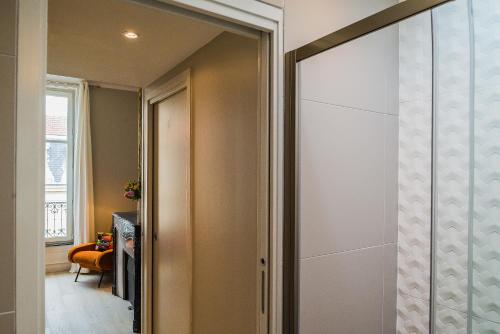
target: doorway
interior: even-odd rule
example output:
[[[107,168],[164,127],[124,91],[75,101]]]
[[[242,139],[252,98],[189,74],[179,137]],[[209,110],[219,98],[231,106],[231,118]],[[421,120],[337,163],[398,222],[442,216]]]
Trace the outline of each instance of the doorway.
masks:
[[[259,111],[258,90],[255,84],[258,77],[258,66],[259,40],[224,33],[198,52],[189,57],[175,69],[152,84],[145,91],[145,100],[148,118],[144,123],[154,148],[148,163],[153,170],[152,189],[146,192],[147,202],[152,208],[151,227],[153,238],[152,261],[164,262],[177,247],[184,249],[182,263],[188,262],[191,255],[193,276],[192,285],[193,333],[209,332],[220,333],[253,333],[267,327],[268,246],[266,236],[259,235],[259,231],[266,229],[267,161],[267,139],[258,135],[259,127],[264,135],[267,125],[265,108]],[[168,115],[171,99],[180,99],[183,94],[189,94],[190,108],[191,126],[181,125],[173,115],[168,124],[160,115]],[[171,205],[158,198],[166,195],[161,193],[155,178],[172,177],[172,173],[178,174],[173,176],[176,196],[182,215],[173,214],[174,210],[164,210]],[[187,135],[191,140],[187,149],[170,151],[156,147],[162,136],[177,133],[175,145],[187,146],[179,140]],[[188,169],[178,162],[166,164],[163,155],[176,154],[190,152]],[[155,283],[162,270],[162,266],[153,266],[152,294],[169,293]],[[176,234],[174,240],[162,231],[177,228],[173,226],[181,228],[182,233]],[[192,194],[185,203],[187,190]],[[189,178],[191,187],[185,188]],[[161,127],[157,122],[166,122]],[[187,215],[192,218],[187,224]],[[191,204],[190,210],[183,209]],[[182,128],[174,128],[175,123]]]
[[[261,82],[257,82],[257,86],[262,85],[262,94],[258,95],[257,98],[258,100],[256,104],[260,107],[265,106],[267,111],[268,104],[267,104],[270,100],[267,93],[268,91],[269,83],[267,75],[269,72],[266,66],[270,63],[269,59],[261,59],[259,65],[262,67],[257,70],[259,75],[266,73],[266,79],[262,80]],[[270,258],[266,257],[263,261],[258,261],[259,265],[254,266],[258,269],[254,269],[255,282],[257,282],[259,277],[263,277],[267,280],[266,276],[267,277],[273,275],[274,281],[276,272],[274,269],[274,273],[270,273],[268,269],[273,262]],[[240,30],[236,28],[237,26],[231,23],[221,21],[223,26],[225,30],[228,30],[233,33],[236,31],[241,31],[245,36],[252,35],[254,39],[256,35],[258,39],[264,41],[263,45],[269,41],[268,37],[265,34],[261,36],[259,33],[255,34],[255,32],[249,33],[250,29],[244,28]],[[258,285],[266,290],[258,295],[265,296],[266,300],[267,300],[270,295],[270,287],[269,282],[264,280],[262,281],[265,282]],[[264,311],[270,312],[269,306],[272,305],[268,302],[263,299],[259,302],[255,301],[255,307],[257,311],[257,304],[260,304],[258,309],[261,310],[266,306],[269,308]],[[188,14],[188,11],[184,11],[176,7],[172,6],[173,7],[167,6],[159,5],[157,6],[149,6],[152,7],[156,7],[173,9],[176,14],[181,13],[184,15]],[[259,128],[258,133],[266,136],[270,136],[270,132],[268,128],[265,129]],[[271,228],[259,225],[254,228],[260,231],[264,231],[268,232]],[[25,309],[21,306],[19,310],[18,320],[21,319],[23,314],[30,314],[28,313],[23,313]],[[273,238],[270,238],[268,234],[258,240],[259,244],[263,240],[269,241]],[[145,246],[148,246],[147,241],[150,236],[146,232],[144,236]],[[271,247],[268,243],[263,252],[265,252],[267,256]],[[264,316],[260,316],[262,313],[257,313],[257,318],[268,319],[268,313]],[[31,315],[37,314],[36,308],[32,308],[31,311],[32,311]],[[202,16],[198,14],[193,14],[194,17],[199,20]],[[269,185],[270,179],[267,179],[267,191],[270,192]],[[268,217],[270,216],[269,211],[268,213],[262,212],[261,215]],[[149,287],[145,283],[144,286],[143,291],[148,291]],[[259,154],[262,153],[267,157],[269,156],[269,151],[265,152],[259,152]],[[266,171],[273,170],[270,165],[267,165]],[[267,30],[274,31],[275,27],[268,27]],[[260,200],[267,197],[267,195],[261,196]],[[273,289],[273,294],[275,289],[276,284],[274,282]],[[145,327],[144,332],[148,331],[146,323]],[[269,176],[269,173],[266,172],[265,178]],[[269,58],[269,53],[266,53],[265,56]],[[22,214],[17,218],[23,219]],[[209,20],[212,24],[216,20]],[[264,262],[266,266],[262,267],[262,262]],[[266,121],[269,127],[269,118]],[[24,326],[20,324],[19,328],[21,329]],[[144,218],[145,222],[147,219],[147,214]],[[20,80],[20,85],[22,85],[23,80]],[[272,251],[273,255],[276,251],[275,249]],[[24,286],[21,282],[18,286]],[[21,253],[19,259],[23,258]],[[19,200],[18,205],[22,206]],[[22,182],[20,182],[20,187],[22,187]],[[146,210],[146,205],[144,205],[144,210]],[[268,50],[267,45],[264,49]],[[258,256],[259,260],[263,257]],[[268,141],[267,143],[268,147],[270,144]],[[20,40],[24,37],[20,36]],[[149,303],[146,300],[145,304]],[[276,63],[273,61],[271,62],[274,64]],[[17,291],[21,294],[23,292]],[[274,84],[271,86],[276,87]],[[275,231],[276,227],[272,230]],[[258,117],[261,117],[260,113]],[[147,260],[143,262],[147,263]],[[43,262],[39,263],[43,265]],[[266,270],[262,270],[263,267]],[[262,304],[264,307],[260,307]],[[33,286],[36,288],[37,285]],[[23,14],[21,12],[21,17]],[[278,28],[275,29],[278,31]],[[22,95],[22,92],[19,94]],[[23,279],[26,281],[26,278]],[[39,288],[40,289],[43,291],[43,289]],[[277,102],[277,100],[273,102]],[[36,267],[40,269],[40,267]],[[147,309],[147,305],[145,308]],[[19,67],[22,68],[22,66]],[[269,149],[269,147],[266,148]],[[26,260],[26,258],[23,259]],[[147,266],[147,264],[144,265]]]

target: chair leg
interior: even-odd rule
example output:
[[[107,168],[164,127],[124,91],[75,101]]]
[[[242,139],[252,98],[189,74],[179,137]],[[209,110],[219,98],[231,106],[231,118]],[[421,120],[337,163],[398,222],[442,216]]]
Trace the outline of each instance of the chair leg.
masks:
[[[74,282],[77,282],[78,276],[79,278],[80,272],[82,267],[80,265],[75,279]]]
[[[98,288],[100,288],[103,277],[105,272],[103,270],[101,273],[100,279],[98,284]]]

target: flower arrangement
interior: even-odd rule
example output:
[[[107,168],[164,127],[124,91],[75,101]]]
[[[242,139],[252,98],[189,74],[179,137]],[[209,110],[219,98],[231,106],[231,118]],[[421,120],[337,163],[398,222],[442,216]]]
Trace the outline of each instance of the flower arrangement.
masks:
[[[124,191],[125,191],[124,196],[125,198],[137,201],[141,198],[141,185],[140,181],[130,180],[129,181],[125,186]]]

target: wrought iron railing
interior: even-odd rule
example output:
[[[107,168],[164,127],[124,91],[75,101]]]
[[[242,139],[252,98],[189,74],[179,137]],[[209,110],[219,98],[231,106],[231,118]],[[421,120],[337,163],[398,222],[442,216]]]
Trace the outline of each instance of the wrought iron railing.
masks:
[[[60,238],[64,238],[68,236],[67,223],[67,202],[47,201],[45,204],[45,239]]]

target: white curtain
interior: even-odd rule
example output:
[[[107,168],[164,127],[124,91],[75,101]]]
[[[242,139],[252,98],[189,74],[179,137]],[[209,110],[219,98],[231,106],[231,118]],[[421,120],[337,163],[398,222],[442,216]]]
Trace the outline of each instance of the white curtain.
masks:
[[[74,244],[77,245],[82,243],[91,242],[95,240],[94,221],[93,173],[92,166],[91,133],[90,120],[89,86],[87,82],[83,81],[79,86],[77,97],[77,106],[75,116],[74,149]],[[73,264],[71,269],[72,273],[78,271],[78,265]]]

